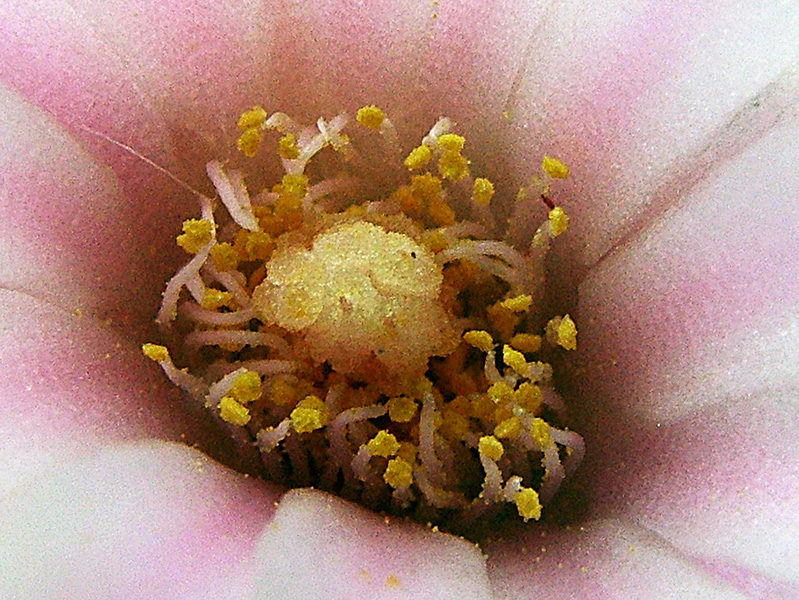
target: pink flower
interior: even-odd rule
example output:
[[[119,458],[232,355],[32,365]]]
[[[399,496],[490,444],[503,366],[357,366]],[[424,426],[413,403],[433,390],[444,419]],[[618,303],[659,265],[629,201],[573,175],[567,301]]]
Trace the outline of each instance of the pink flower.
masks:
[[[284,2],[125,2],[5,1],[0,8],[0,215],[0,364],[0,597],[17,598],[784,598],[799,598],[799,471],[797,387],[799,235],[796,40],[799,13],[792,3],[562,2]],[[483,543],[484,557],[466,542],[410,525],[388,524],[352,506],[308,490],[287,493],[219,466],[186,442],[216,457],[231,454],[200,414],[186,414],[181,399],[137,349],[152,333],[150,324],[163,283],[181,258],[168,241],[195,201],[157,171],[82,130],[86,126],[121,140],[197,186],[205,186],[202,164],[229,151],[237,113],[256,102],[308,119],[373,102],[385,108],[406,135],[414,135],[442,113],[456,119],[495,176],[518,186],[542,152],[553,152],[571,163],[574,182],[563,195],[575,229],[554,263],[564,298],[576,299],[583,343],[570,401],[590,453],[569,495],[581,517],[568,527],[531,525],[497,535]]]

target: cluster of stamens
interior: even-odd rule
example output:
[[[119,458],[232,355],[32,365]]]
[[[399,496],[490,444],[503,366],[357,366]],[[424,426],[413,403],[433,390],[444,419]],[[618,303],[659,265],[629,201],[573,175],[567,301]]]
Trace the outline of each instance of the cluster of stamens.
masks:
[[[278,131],[277,150],[285,171],[280,183],[253,195],[240,172],[215,161],[206,166],[219,200],[201,197],[201,217],[186,221],[176,242],[193,257],[168,283],[157,320],[170,333],[183,369],[176,367],[165,345],[144,344],[144,355],[158,362],[171,380],[211,410],[237,437],[257,446],[270,479],[293,486],[316,486],[377,509],[409,515],[427,521],[478,519],[512,504],[524,520],[537,519],[564,479],[579,463],[585,450],[580,435],[550,424],[564,418],[564,406],[554,387],[550,357],[576,347],[576,326],[568,315],[542,320],[539,306],[544,295],[544,261],[551,240],[565,231],[569,218],[554,204],[533,237],[522,247],[505,239],[490,207],[495,191],[489,179],[472,177],[462,138],[447,118],[439,120],[416,148],[402,153],[393,123],[373,105],[359,110],[353,138],[342,132],[349,121],[346,114],[303,128],[282,112],[269,116],[259,106],[241,115],[239,148],[246,157],[255,157],[270,130]],[[519,204],[532,192],[546,199],[550,184],[569,175],[565,164],[546,156],[540,173],[518,197]]]

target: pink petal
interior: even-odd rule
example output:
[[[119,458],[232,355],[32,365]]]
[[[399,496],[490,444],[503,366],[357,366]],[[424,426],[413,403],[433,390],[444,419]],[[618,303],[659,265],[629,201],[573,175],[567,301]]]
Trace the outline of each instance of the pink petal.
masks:
[[[473,545],[452,536],[430,531],[418,525],[388,520],[342,500],[314,490],[293,490],[284,496],[257,549],[258,570],[255,577],[261,598],[329,598],[412,599],[416,600],[450,598],[485,600],[492,598],[485,572],[485,559]]]
[[[202,598],[242,598],[244,592],[251,593],[251,554],[264,524],[270,520],[277,495],[262,483],[221,468],[196,451],[177,445],[150,442],[109,447],[57,465],[51,472],[19,488],[0,502],[0,596],[5,598],[124,599],[169,598],[195,600]]]

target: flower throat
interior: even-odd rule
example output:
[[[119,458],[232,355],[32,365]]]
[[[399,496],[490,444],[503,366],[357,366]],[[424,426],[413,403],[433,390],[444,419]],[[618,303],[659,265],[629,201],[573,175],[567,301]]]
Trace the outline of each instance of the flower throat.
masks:
[[[545,155],[540,171],[516,197],[518,206],[540,195],[549,213],[526,245],[510,244],[491,207],[495,187],[488,179],[472,176],[464,142],[448,118],[439,119],[417,147],[403,152],[393,122],[376,106],[360,108],[354,124],[344,114],[305,128],[283,113],[268,114],[258,106],[241,114],[238,149],[251,160],[272,133],[285,174],[271,189],[250,190],[241,173],[213,160],[206,169],[219,197],[202,197],[200,218],[185,221],[176,242],[192,257],[167,284],[157,322],[169,334],[172,353],[185,368],[176,367],[166,346],[145,343],[143,353],[160,364],[169,379],[207,407],[240,443],[256,447],[269,479],[291,487],[314,486],[375,509],[455,529],[511,510],[526,521],[537,518],[585,453],[581,436],[553,425],[563,421],[565,408],[553,385],[552,356],[576,349],[576,325],[568,315],[543,318],[544,264],[551,242],[567,228],[568,216],[548,199],[550,185],[568,176],[567,166]]]

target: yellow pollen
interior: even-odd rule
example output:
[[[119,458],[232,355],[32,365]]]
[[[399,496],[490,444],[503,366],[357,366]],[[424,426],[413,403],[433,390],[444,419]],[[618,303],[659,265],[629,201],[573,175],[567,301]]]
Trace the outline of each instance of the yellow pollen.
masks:
[[[299,403],[295,409],[291,412],[290,416],[294,429],[299,433],[305,433],[320,429],[327,424],[327,409],[322,400],[316,396],[309,395]]]
[[[506,403],[512,401],[514,398],[514,390],[509,384],[503,381],[499,381],[490,386],[487,393],[490,399],[495,403]]]
[[[487,436],[482,436],[479,440],[478,447],[479,453],[494,461],[500,460],[504,453],[504,448],[501,442],[497,438],[492,435]]]
[[[281,183],[281,193],[289,197],[299,199],[304,198],[307,193],[308,185],[308,178],[303,174],[287,174],[283,176]]]
[[[536,520],[540,519],[542,508],[538,493],[534,490],[530,488],[523,488],[515,495],[514,502],[517,506],[518,514],[526,521],[532,519]]]
[[[464,178],[469,172],[468,167],[469,161],[458,152],[450,150],[446,150],[439,159],[438,168],[440,175],[444,178],[451,181],[458,181]]]
[[[389,400],[387,404],[390,419],[395,422],[402,423],[408,422],[415,416],[417,409],[417,405],[414,400],[406,396],[397,396]]]
[[[239,129],[244,130],[255,128],[259,128],[263,126],[268,116],[266,111],[260,106],[256,105],[252,109],[244,111],[241,115],[238,121],[238,125]]]
[[[211,249],[210,254],[216,268],[220,271],[224,271],[235,270],[239,264],[239,255],[230,243],[224,242],[226,243],[216,243]]]
[[[294,135],[289,133],[280,138],[278,145],[278,153],[282,158],[292,160],[298,158],[300,155],[300,149]]]
[[[168,350],[165,346],[149,343],[142,344],[142,352],[144,356],[156,362],[163,362],[169,360],[169,354]]]
[[[550,433],[550,428],[547,422],[540,418],[536,417],[532,421],[530,434],[539,446],[542,449],[551,445],[552,441]]]
[[[529,382],[523,382],[515,392],[515,399],[517,404],[526,411],[532,414],[536,414],[539,410],[542,404],[543,400],[542,392],[538,386]]]
[[[383,476],[384,481],[393,488],[408,488],[413,482],[413,467],[411,463],[402,458],[398,457],[390,460],[387,465],[386,469]]]
[[[484,352],[490,352],[494,347],[494,341],[491,335],[487,331],[481,330],[472,330],[466,332],[463,336],[464,341],[470,345]]]
[[[413,170],[422,168],[428,164],[432,157],[432,150],[426,145],[420,145],[412,150],[403,163],[408,169]]]
[[[494,434],[497,438],[504,439],[517,439],[521,432],[521,422],[515,417],[511,417],[506,419],[497,425],[494,430]]]
[[[379,130],[386,118],[384,111],[374,105],[369,105],[361,108],[357,111],[356,120],[362,125],[375,130]]]
[[[224,396],[219,403],[220,417],[225,421],[234,425],[241,426],[248,424],[251,418],[249,410],[230,396]]]
[[[222,307],[230,307],[233,301],[233,296],[228,292],[219,290],[212,288],[206,288],[201,304],[204,309],[211,310],[217,310]]]
[[[230,392],[234,399],[243,404],[249,403],[259,399],[262,395],[261,380],[260,375],[253,371],[245,371],[236,378]]]
[[[485,178],[475,178],[473,186],[472,201],[481,206],[488,206],[495,192],[494,187],[492,182]]]
[[[209,221],[205,219],[190,219],[183,222],[183,233],[177,236],[176,243],[188,253],[195,254],[212,239],[213,231],[213,224]]]
[[[269,259],[276,245],[269,234],[264,232],[252,232],[248,231],[244,234],[245,240],[243,249],[248,261],[258,260],[265,261]]]
[[[241,153],[250,158],[254,157],[257,153],[262,142],[262,134],[258,128],[253,127],[245,130],[237,140],[237,147]]]
[[[522,353],[512,348],[508,345],[503,345],[503,359],[504,363],[513,369],[518,374],[525,377],[529,369],[527,361]]]
[[[530,309],[532,302],[532,297],[528,295],[519,295],[519,296],[508,298],[499,303],[501,307],[513,312],[525,312]]]
[[[546,332],[547,338],[552,344],[556,344],[567,350],[575,350],[577,346],[577,330],[576,325],[568,314],[563,317],[556,317],[550,320],[546,327]]]
[[[561,207],[557,206],[551,210],[549,214],[549,219],[552,230],[552,235],[557,236],[561,234],[567,230],[569,219],[569,217]]]
[[[411,189],[414,195],[426,202],[439,197],[442,192],[442,181],[438,178],[431,174],[425,172],[425,174],[413,176],[411,182]]]
[[[465,137],[451,133],[447,133],[439,136],[437,142],[439,147],[446,151],[460,153],[464,147],[465,141]]]
[[[369,450],[373,455],[387,458],[396,454],[400,450],[400,445],[395,436],[387,431],[381,430],[368,442],[367,446]]]
[[[567,165],[558,159],[547,155],[543,157],[542,164],[542,169],[551,177],[555,179],[564,179],[568,178],[570,173],[569,168]]]
[[[542,342],[541,336],[527,333],[520,333],[513,336],[510,341],[510,345],[515,349],[521,352],[528,353],[535,353],[540,349]]]

